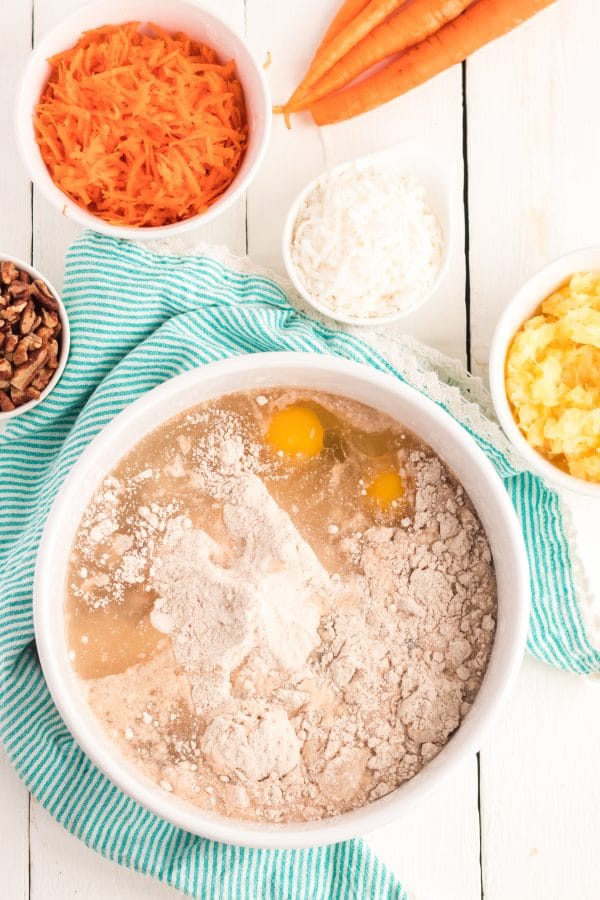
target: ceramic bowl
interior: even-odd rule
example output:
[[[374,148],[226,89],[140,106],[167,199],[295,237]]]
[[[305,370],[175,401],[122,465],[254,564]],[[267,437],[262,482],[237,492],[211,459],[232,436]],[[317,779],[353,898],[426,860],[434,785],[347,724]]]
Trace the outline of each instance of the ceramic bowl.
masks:
[[[44,275],[32,266],[17,258],[7,254],[0,254],[0,261],[10,261],[19,269],[28,273],[32,280],[41,280],[47,285],[58,305],[58,313],[61,324],[59,364],[47,386],[42,390],[39,398],[28,402],[10,411],[0,413],[0,428],[10,419],[29,411],[43,401],[55,387],[60,379],[65,367],[68,358],[70,346],[70,331],[67,313],[59,294]]]
[[[247,355],[213,363],[168,380],[121,412],[87,447],[64,482],[48,518],[39,550],[34,587],[34,613],[37,647],[45,676],[58,710],[78,743],[115,784],[157,815],[190,832],[227,843],[266,848],[296,848],[341,841],[383,825],[400,816],[437,787],[478,750],[499,713],[520,667],[525,645],[529,611],[529,577],[523,539],[513,507],[498,474],[472,438],[450,416],[416,390],[372,368],[337,358],[290,352]],[[194,807],[161,790],[122,758],[90,711],[81,693],[69,660],[63,610],[66,574],[72,542],[81,516],[99,482],[144,434],[191,406],[228,393],[284,386],[317,389],[344,395],[393,416],[425,440],[444,459],[467,490],[487,533],[495,562],[498,592],[498,622],[491,658],[478,695],[470,710],[443,750],[414,777],[388,795],[360,809],[314,822],[289,824],[261,824],[231,819]]]
[[[317,311],[331,319],[350,325],[374,327],[396,321],[412,313],[424,305],[439,289],[446,275],[450,256],[452,233],[451,197],[448,180],[445,176],[443,164],[427,147],[415,140],[408,140],[399,144],[347,161],[328,170],[308,183],[297,196],[290,207],[285,220],[282,238],[282,253],[288,276],[301,297]],[[335,311],[318,300],[307,290],[292,259],[291,250],[295,223],[306,199],[323,178],[354,166],[365,168],[371,165],[383,165],[402,174],[415,176],[424,186],[430,207],[437,217],[441,227],[444,245],[442,258],[436,278],[430,290],[411,306],[382,316],[362,317],[346,315]]]
[[[600,248],[591,247],[568,253],[551,262],[526,281],[505,308],[498,322],[492,338],[489,363],[489,381],[494,407],[502,428],[519,454],[532,470],[544,478],[551,487],[573,491],[600,499],[600,484],[595,484],[573,476],[554,465],[530,445],[516,423],[506,394],[505,369],[507,352],[514,336],[526,320],[534,314],[544,299],[560,286],[573,274],[579,271],[600,270]]]
[[[117,237],[139,240],[162,238],[177,235],[213,221],[235,202],[249,186],[266,152],[271,126],[271,103],[269,90],[263,70],[250,50],[245,40],[215,14],[188,0],[94,0],[64,19],[36,45],[26,66],[16,104],[16,124],[17,144],[32,180],[44,195],[59,211],[79,224],[99,232]],[[33,113],[50,74],[48,58],[73,46],[83,31],[109,24],[122,23],[136,20],[156,23],[171,32],[181,30],[213,47],[222,59],[235,59],[239,78],[244,90],[249,124],[249,143],[239,170],[231,185],[206,212],[171,225],[144,228],[113,225],[92,214],[75,203],[61,191],[53,181],[40,154],[33,129]]]

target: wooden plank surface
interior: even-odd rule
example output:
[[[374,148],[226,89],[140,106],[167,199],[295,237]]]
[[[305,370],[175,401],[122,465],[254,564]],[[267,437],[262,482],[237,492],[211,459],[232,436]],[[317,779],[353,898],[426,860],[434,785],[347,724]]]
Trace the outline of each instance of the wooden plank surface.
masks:
[[[525,278],[553,257],[578,247],[600,242],[600,221],[595,200],[600,194],[600,129],[593,113],[596,85],[590,68],[600,26],[600,6],[584,0],[556,4],[506,40],[493,44],[467,63],[467,83],[472,356],[475,370],[484,374],[492,331],[502,308]],[[563,674],[528,659],[501,723],[481,754],[481,787],[483,887],[486,900],[574,898],[592,900],[600,895],[600,885],[594,836],[600,828],[596,750],[600,737],[600,694],[597,682]],[[597,552],[597,527],[600,520],[600,503],[574,496],[569,501],[578,530],[580,548],[595,596],[600,596],[600,563]]]
[[[32,855],[31,866],[31,900],[115,900],[173,900],[184,895],[149,877],[143,876],[114,864],[90,849],[56,823],[44,809],[35,804],[32,809],[31,834]],[[4,900],[12,900],[11,896],[1,895]]]
[[[5,25],[9,23],[10,40],[4,41],[0,55],[0,108],[9,112],[5,117],[8,126],[3,130],[0,142],[0,182],[2,193],[0,221],[0,249],[25,261],[30,261],[31,245],[31,190],[25,171],[17,155],[15,138],[12,126],[12,114],[17,84],[15,76],[31,48],[31,3],[25,0],[13,6],[6,0],[1,0],[0,14]],[[8,762],[0,745],[0,897],[10,900],[26,900],[29,896],[29,794]]]
[[[26,900],[30,897],[29,872],[29,794],[8,761],[0,744],[0,896],[5,900]]]
[[[484,371],[491,332],[500,308],[524,277],[550,257],[584,243],[600,242],[600,222],[594,201],[600,187],[600,132],[594,112],[594,60],[600,8],[586,0],[561,1],[554,9],[467,63],[467,97],[472,350],[475,369]],[[600,737],[598,685],[568,677],[528,660],[506,713],[481,756],[483,884],[486,900],[597,899],[599,893],[593,834],[600,829],[600,807],[596,802],[596,748]],[[267,161],[244,202],[190,238],[225,243],[235,252],[248,251],[257,262],[281,270],[279,243],[284,213],[299,188],[327,165],[412,136],[423,139],[443,155],[455,193],[455,241],[449,275],[442,291],[424,310],[405,319],[403,328],[452,355],[465,356],[465,277],[462,194],[462,78],[458,67],[386,108],[321,132],[299,119],[290,133],[276,120]],[[70,900],[79,897],[122,900],[176,896],[161,885],[111,865],[70,836],[33,802],[28,850],[28,795],[0,753],[0,897],[4,900]],[[369,836],[369,842],[404,880],[413,900],[473,900],[481,898],[477,766],[473,759],[441,790],[399,822]],[[247,34],[259,60],[273,57],[268,73],[276,101],[285,96],[301,72],[336,0],[274,5],[266,0],[214,1],[213,6]],[[32,228],[30,189],[7,128],[0,146],[0,167],[4,192],[0,231],[0,247],[28,259]],[[61,282],[64,251],[78,231],[38,197],[34,197],[34,260],[58,286]],[[0,97],[10,109],[15,77],[31,43],[31,5],[2,0],[5,29],[10,36],[0,60]],[[38,37],[80,2],[75,0],[35,0],[35,32]],[[585,502],[574,504],[590,571],[596,553],[592,525],[600,513]]]

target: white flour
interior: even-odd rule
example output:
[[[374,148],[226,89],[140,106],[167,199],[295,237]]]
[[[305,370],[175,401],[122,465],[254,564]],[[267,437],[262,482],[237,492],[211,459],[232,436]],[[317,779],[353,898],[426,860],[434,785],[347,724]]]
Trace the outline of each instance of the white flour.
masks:
[[[268,651],[281,667],[290,671],[300,671],[319,642],[318,629],[323,598],[330,592],[329,576],[309,546],[301,537],[288,516],[274,501],[257,475],[239,472],[241,455],[231,463],[230,492],[223,505],[223,518],[229,540],[228,546],[219,545],[202,530],[192,528],[188,520],[180,516],[171,522],[157,551],[152,584],[158,595],[151,616],[153,627],[173,636],[174,656],[189,672],[196,709],[199,713],[228,697],[231,675],[252,649]]]

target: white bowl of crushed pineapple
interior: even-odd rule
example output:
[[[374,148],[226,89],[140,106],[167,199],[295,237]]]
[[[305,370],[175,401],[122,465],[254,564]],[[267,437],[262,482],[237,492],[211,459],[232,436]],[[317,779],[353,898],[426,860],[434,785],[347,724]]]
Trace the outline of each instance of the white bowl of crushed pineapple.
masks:
[[[427,302],[438,290],[444,278],[449,260],[451,223],[449,191],[439,162],[427,149],[415,141],[408,141],[331,168],[306,186],[291,205],[283,230],[283,256],[289,277],[303,299],[322,314],[345,324],[371,326],[392,322],[410,314]]]
[[[492,339],[489,366],[490,389],[496,413],[505,433],[527,465],[555,489],[573,491],[600,500],[600,417],[598,375],[597,322],[600,304],[600,247],[590,247],[568,253],[550,262],[527,280],[506,306],[498,322]]]

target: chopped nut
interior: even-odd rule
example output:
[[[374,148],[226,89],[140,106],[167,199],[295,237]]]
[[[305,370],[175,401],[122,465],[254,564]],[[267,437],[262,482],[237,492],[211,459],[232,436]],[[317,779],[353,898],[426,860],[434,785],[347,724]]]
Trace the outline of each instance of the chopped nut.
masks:
[[[0,411],[5,412],[11,411],[15,409],[15,405],[12,401],[8,395],[4,390],[0,390]]]
[[[27,362],[28,354],[30,351],[39,349],[42,345],[42,340],[37,334],[29,334],[21,339],[13,355],[13,362],[15,366],[22,365]]]
[[[31,383],[30,387],[40,391],[41,392],[46,387],[53,376],[54,372],[46,365],[35,377]]]
[[[49,369],[55,370],[58,366],[58,351],[59,353],[58,342],[54,339],[50,341],[48,346],[49,350],[49,359],[47,364]]]
[[[10,331],[7,335],[4,349],[6,354],[12,354],[18,343],[18,336],[11,333]]]
[[[53,336],[53,329],[43,326],[36,330],[37,336],[41,339],[43,343],[47,343]]]
[[[30,386],[24,390],[21,390],[13,386],[11,389],[11,398],[15,406],[19,406],[24,404],[33,400],[39,399],[41,392]]]
[[[44,326],[53,329],[56,327],[59,322],[58,316],[56,312],[53,312],[46,309],[42,309],[41,314],[42,319]]]
[[[0,359],[0,379],[6,379],[10,380],[12,376],[12,366],[9,360],[5,359]]]
[[[26,364],[16,368],[11,381],[11,385],[21,390],[25,390],[29,385],[33,379],[37,371],[45,364],[48,359],[48,350],[42,347],[41,349],[33,351],[30,355]]]
[[[20,321],[20,331],[21,335],[27,335],[33,328],[36,318],[35,306],[32,300],[28,300]]]
[[[15,323],[27,305],[27,301],[21,301],[8,307],[0,312],[0,316],[8,323],[11,324]]]
[[[21,366],[25,364],[28,360],[28,356],[27,349],[21,345],[22,341],[17,347],[13,355],[13,362],[15,366]]]
[[[30,285],[26,284],[19,280],[12,283],[8,288],[7,293],[14,301],[26,300],[30,295],[32,290]]]
[[[0,278],[3,284],[10,285],[19,275],[19,271],[13,262],[8,261],[3,261],[0,265]]]
[[[41,305],[47,309],[54,311],[58,311],[58,304],[45,283],[38,279],[33,282],[33,290],[37,297],[39,298]]]

